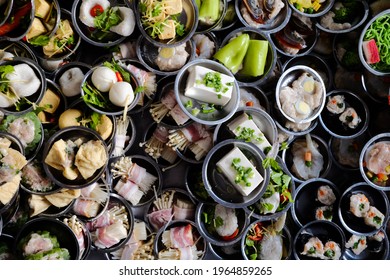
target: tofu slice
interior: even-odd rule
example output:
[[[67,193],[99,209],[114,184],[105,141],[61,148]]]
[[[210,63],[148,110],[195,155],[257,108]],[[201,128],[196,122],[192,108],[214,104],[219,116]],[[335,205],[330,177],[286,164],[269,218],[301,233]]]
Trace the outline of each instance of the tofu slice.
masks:
[[[50,5],[47,1],[43,0],[34,0],[35,4],[35,16],[43,19],[47,17],[50,11]]]
[[[265,136],[253,120],[253,119],[250,118],[248,114],[244,113],[232,121],[227,125],[228,127],[232,132],[234,134],[238,137],[240,136],[244,128],[248,129],[253,130],[253,138],[252,136],[250,142],[256,145],[257,146],[263,151],[267,148],[272,147],[272,146],[269,142]]]
[[[234,86],[233,85],[235,80],[234,77],[229,76],[207,68],[202,66],[197,65],[189,68],[189,74],[184,95],[191,98],[204,102],[211,104],[223,106],[227,104],[230,100],[232,96]],[[202,82],[207,73],[220,73],[222,86],[225,90],[217,92],[213,87],[208,87]]]
[[[158,35],[159,39],[163,40],[170,39],[174,38],[176,35],[176,30],[175,21],[173,20],[168,20],[164,23],[167,25],[164,25],[162,33]]]
[[[43,107],[46,105],[51,105],[50,108],[45,109],[44,111],[52,114],[57,110],[60,103],[60,97],[53,92],[52,90],[48,89],[47,89],[42,99],[39,104],[39,106]]]
[[[166,0],[164,1],[165,7],[164,5],[165,11],[165,13],[169,15],[173,15],[181,13],[183,9],[182,0]]]
[[[236,147],[232,150],[220,160],[216,163],[217,166],[222,172],[230,182],[237,190],[239,192],[244,196],[248,196],[253,190],[257,188],[264,179],[260,173],[256,169],[253,165],[242,152],[238,147]],[[246,186],[243,182],[237,183],[235,181],[237,174],[237,172],[232,165],[233,160],[239,158],[240,160],[239,165],[246,169],[251,168],[254,175],[248,178],[248,183],[250,183],[250,186]]]
[[[32,26],[31,27],[29,31],[26,35],[27,40],[28,40],[32,38],[36,37],[43,34],[47,32],[47,30],[43,24],[40,19],[35,17],[33,20]]]

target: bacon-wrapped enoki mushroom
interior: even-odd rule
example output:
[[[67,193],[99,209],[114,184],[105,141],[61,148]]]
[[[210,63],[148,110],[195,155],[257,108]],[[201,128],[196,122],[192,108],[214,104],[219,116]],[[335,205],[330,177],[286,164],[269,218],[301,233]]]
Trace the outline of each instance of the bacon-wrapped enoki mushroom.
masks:
[[[153,205],[152,211],[148,214],[147,213],[147,217],[149,221],[152,226],[156,231],[162,227],[167,223],[173,218],[173,201],[175,193],[175,191],[164,191],[166,192],[162,193],[160,197],[156,197],[155,201],[153,203],[154,207]]]
[[[184,151],[187,147],[194,153],[195,157],[198,161],[204,157],[208,153],[212,147],[212,135],[207,129],[204,125],[198,123],[194,123],[182,128],[177,130],[173,130],[169,131],[169,142],[166,144],[176,150]]]
[[[114,178],[121,177],[122,179],[131,181],[139,187],[141,191],[145,193],[149,191],[157,179],[157,177],[147,172],[146,169],[133,162],[130,157],[122,157],[112,165],[111,173],[112,172]]]
[[[180,106],[177,102],[173,89],[170,89],[166,94],[162,96],[161,100],[151,104],[150,112],[153,118],[156,123],[160,123],[165,116],[171,116],[177,125],[182,125],[187,122],[189,118],[183,111]]]
[[[140,144],[141,147],[145,146],[145,152],[153,158],[156,159],[160,158],[164,149],[165,146],[169,139],[168,140],[168,135],[169,133],[167,128],[163,126],[159,125],[158,124],[156,128],[154,131],[152,136],[145,142]]]
[[[190,260],[197,260],[202,256],[204,252],[197,249],[195,240],[194,240],[192,232],[192,226],[193,225],[189,224],[185,226],[180,226],[172,228],[163,232],[162,237],[162,243],[165,245],[166,249],[161,250],[158,255],[159,259]]]
[[[69,218],[64,218],[63,221],[69,228],[71,228],[75,235],[77,239],[79,245],[80,253],[80,257],[86,249],[85,246],[84,231],[83,226],[75,215],[74,215]]]
[[[113,259],[124,260],[154,260],[153,247],[155,234],[148,236],[146,226],[144,222],[135,222],[133,232],[128,242],[123,247],[118,250],[111,253]]]
[[[86,187],[81,189],[81,195],[75,201],[73,207],[73,211],[78,215],[83,216],[87,218],[92,218],[97,216],[102,205],[107,201],[108,197],[108,193],[105,184],[99,184],[96,182]]]
[[[115,206],[108,210],[101,216],[96,220],[92,222],[87,224],[90,229],[91,233],[92,240],[94,244],[97,248],[108,248],[113,246],[121,241],[122,239],[127,237],[129,228],[130,228],[128,219],[127,212],[124,206],[119,207]]]
[[[114,146],[113,155],[114,157],[121,156],[124,154],[125,145],[126,141],[130,138],[127,134],[128,127],[130,123],[130,119],[126,116],[124,119],[122,115],[121,117],[117,118],[116,122],[117,124],[116,131],[114,139],[115,143]]]

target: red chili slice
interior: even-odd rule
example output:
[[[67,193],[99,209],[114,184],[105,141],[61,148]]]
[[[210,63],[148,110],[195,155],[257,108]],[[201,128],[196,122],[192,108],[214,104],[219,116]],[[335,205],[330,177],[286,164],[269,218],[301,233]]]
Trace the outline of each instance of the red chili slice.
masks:
[[[234,234],[232,234],[228,236],[223,236],[222,239],[226,241],[229,241],[233,239],[238,235],[239,231],[238,227],[233,233]]]
[[[118,83],[119,82],[123,81],[122,74],[121,76],[120,72],[115,72]]]
[[[94,5],[90,11],[90,15],[93,17],[95,17],[103,13],[104,11],[103,7],[101,5],[97,4],[95,6]]]
[[[17,28],[20,24],[23,17],[27,15],[31,10],[32,8],[32,4],[30,3],[28,3],[16,11],[14,15],[9,17],[13,19],[11,21],[10,18],[7,22],[0,26],[0,36],[3,36]]]

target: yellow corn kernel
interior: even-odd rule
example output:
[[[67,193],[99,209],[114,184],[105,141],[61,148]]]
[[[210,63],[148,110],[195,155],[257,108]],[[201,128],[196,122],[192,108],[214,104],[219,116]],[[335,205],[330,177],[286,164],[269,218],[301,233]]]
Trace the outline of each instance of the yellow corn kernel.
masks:
[[[319,2],[315,1],[313,4],[313,8],[316,12],[317,11],[320,9],[321,5]]]
[[[385,169],[386,173],[390,173],[390,165],[389,165],[388,166],[387,165]]]
[[[366,174],[368,178],[372,178],[373,177],[373,173],[369,171],[367,171]]]

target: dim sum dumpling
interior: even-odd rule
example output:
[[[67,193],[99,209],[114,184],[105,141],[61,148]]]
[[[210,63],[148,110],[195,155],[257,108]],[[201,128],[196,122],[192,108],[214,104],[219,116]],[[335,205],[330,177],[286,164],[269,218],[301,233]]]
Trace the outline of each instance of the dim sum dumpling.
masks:
[[[107,160],[107,154],[106,150],[102,144],[101,140],[91,140],[81,145],[76,155],[75,164],[83,178],[86,179],[90,178],[98,169],[104,166]]]

